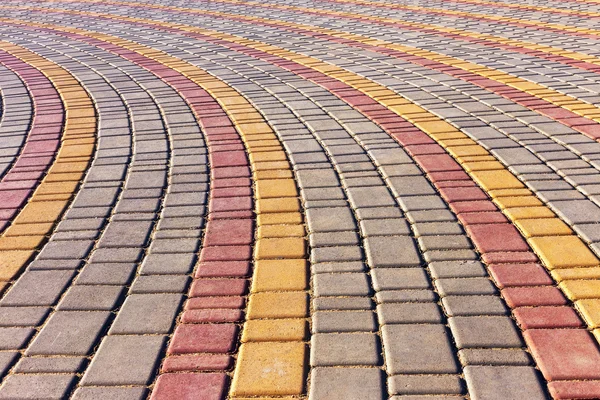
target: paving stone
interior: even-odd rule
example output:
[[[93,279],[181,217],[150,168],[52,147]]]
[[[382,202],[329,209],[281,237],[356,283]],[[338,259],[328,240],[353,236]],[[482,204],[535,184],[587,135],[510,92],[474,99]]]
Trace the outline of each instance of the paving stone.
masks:
[[[445,327],[440,324],[402,324],[400,325],[386,325],[381,328],[387,369],[391,375],[402,374],[451,374],[459,372],[456,359]]]
[[[378,220],[381,218],[387,219],[388,218],[402,218],[402,212],[398,207],[389,207],[362,207],[356,208],[356,213],[359,220]]]
[[[15,285],[11,288],[0,302],[0,306],[44,306],[54,304],[74,275],[74,271],[26,271],[17,281]]]
[[[481,277],[487,276],[487,273],[481,262],[472,260],[461,260],[457,261],[433,262],[428,265],[432,276],[436,279],[445,278],[458,278]]]
[[[534,368],[523,366],[467,366],[464,370],[467,386],[471,397],[475,400],[497,400],[542,399],[547,398],[542,387]]]
[[[531,365],[531,359],[527,352],[520,349],[463,349],[458,352],[459,359],[463,365],[496,365],[500,366],[513,365]]]
[[[496,293],[496,289],[489,279],[485,278],[457,278],[455,279],[445,278],[435,280],[434,284],[441,297],[456,295],[492,295]]]
[[[143,247],[147,241],[152,225],[152,221],[113,221],[107,227],[99,241],[99,247]]]
[[[391,324],[404,324],[427,323],[442,323],[442,316],[436,303],[386,303],[377,305],[377,314],[380,326]]]
[[[311,249],[311,263],[343,262],[346,261],[362,261],[362,251],[360,247],[356,246],[339,246],[335,247],[315,248]]]
[[[359,238],[356,232],[349,231],[347,232],[335,232],[335,234],[331,234],[330,232],[315,233],[309,234],[309,242],[311,247],[336,246],[353,245],[357,246],[359,243]]]
[[[518,333],[514,323],[509,317],[501,316],[458,316],[448,318],[448,323],[455,339],[458,349],[469,348],[499,348],[522,347],[523,343]]]
[[[372,275],[373,285],[376,291],[387,290],[412,289],[427,289],[430,287],[427,275],[424,269],[420,268],[381,268],[372,271]]]
[[[183,299],[181,294],[130,294],[126,299],[109,331],[110,334],[166,334],[170,332],[178,312],[181,303]]]
[[[68,393],[75,380],[75,374],[64,375],[46,374],[16,374],[8,377],[0,390],[0,399],[63,399]]]
[[[46,307],[20,307],[7,306],[3,307],[0,307],[0,327],[14,327],[19,326],[23,327],[32,326],[36,326],[40,324],[48,313],[50,310]]]
[[[91,350],[94,345],[97,338],[101,333],[108,320],[110,313],[106,311],[56,311],[50,318],[28,348],[25,355],[87,355]]]
[[[141,275],[136,278],[132,284],[129,291],[131,293],[185,293],[190,278],[186,275]]]
[[[46,244],[39,255],[39,259],[81,259],[85,258],[94,243],[87,240],[70,240],[68,241],[51,241]]]
[[[10,351],[2,351],[4,352],[0,352],[0,376],[4,376],[9,370],[12,366],[14,362],[17,358],[19,354],[18,352]]]
[[[418,394],[460,394],[464,392],[462,381],[458,375],[392,375],[389,380],[389,392],[392,394],[401,394],[405,395]]]
[[[72,399],[75,400],[92,400],[100,398],[114,400],[141,400],[146,399],[147,388],[141,387],[107,387],[79,387],[74,393]]]
[[[100,286],[74,285],[68,290],[59,303],[57,309],[60,310],[105,310],[110,311],[116,306],[119,299],[123,292],[123,287],[119,286]]]
[[[383,400],[385,396],[384,389],[383,374],[381,370],[372,368],[342,368],[320,367],[312,369],[311,376],[311,387],[309,393],[309,399],[314,400],[320,399],[341,400]]]
[[[353,230],[357,228],[352,214],[348,208],[314,208],[307,210],[306,215],[309,232],[329,232]]]
[[[22,357],[16,365],[14,371],[16,373],[77,373],[85,363],[85,358],[81,357]]]
[[[81,381],[81,386],[119,386],[136,385],[145,386],[149,383],[165,342],[165,336],[142,336],[138,335],[126,336],[109,336],[105,337]]]
[[[130,282],[135,272],[136,266],[135,264],[127,263],[90,263],[81,270],[75,282],[76,284],[87,285],[125,285]]]
[[[373,303],[370,298],[362,297],[317,297],[312,300],[313,308],[318,311],[319,310],[371,310],[373,307]]]
[[[393,219],[389,218],[380,220],[370,219],[361,221],[360,226],[363,236],[379,236],[402,235],[410,235],[411,232],[408,224],[402,219]]]
[[[369,333],[318,333],[311,336],[311,354],[310,358],[312,366],[344,366],[377,365],[380,360],[380,351],[377,335]]]
[[[378,303],[394,303],[417,302],[434,302],[437,300],[437,296],[433,290],[423,289],[418,289],[414,290],[408,289],[410,290],[384,290],[376,293],[376,298]]]
[[[314,292],[315,296],[369,296],[370,290],[366,275],[362,273],[347,273],[339,274],[318,274],[313,277]]]
[[[312,263],[311,269],[314,274],[327,273],[333,273],[356,272],[364,272],[366,268],[363,262],[355,261],[348,261],[346,262],[338,262],[316,263]]]
[[[507,308],[499,296],[486,295],[482,296],[447,296],[442,298],[442,303],[445,311],[448,316],[465,316],[488,315],[506,315],[508,312]]]
[[[396,267],[419,266],[421,262],[418,251],[412,239],[408,236],[374,236],[365,239],[365,250],[367,257],[367,261],[372,268],[391,267]]]
[[[313,333],[353,332],[373,332],[377,330],[374,313],[369,311],[331,311],[323,312],[315,312],[312,316],[312,327]]]

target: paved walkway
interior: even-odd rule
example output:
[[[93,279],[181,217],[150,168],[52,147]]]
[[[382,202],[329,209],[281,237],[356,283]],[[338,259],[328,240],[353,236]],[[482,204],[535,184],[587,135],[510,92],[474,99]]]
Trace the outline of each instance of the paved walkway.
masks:
[[[8,0],[0,3],[0,373],[0,399],[132,399],[489,400],[600,399],[600,0],[374,0],[139,0]]]

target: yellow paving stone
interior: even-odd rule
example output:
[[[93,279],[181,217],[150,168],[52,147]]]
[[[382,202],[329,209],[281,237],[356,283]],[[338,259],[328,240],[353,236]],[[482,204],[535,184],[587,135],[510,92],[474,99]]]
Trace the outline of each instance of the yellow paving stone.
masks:
[[[305,366],[306,346],[303,342],[251,342],[241,344],[230,393],[231,397],[249,396],[267,396],[300,395],[304,392],[306,370]]]
[[[504,197],[496,198],[492,201],[502,209],[514,207],[527,207],[542,206],[544,205],[539,199],[532,195],[526,196],[520,196]]]
[[[438,140],[460,139],[468,137],[465,134],[459,131],[454,131],[456,132],[437,133],[433,134],[429,134],[433,139]]]
[[[581,240],[576,236],[549,236],[529,238],[527,241],[540,258],[546,267],[550,269],[581,267],[595,267],[600,265],[600,262],[597,258]]]
[[[478,144],[473,140],[469,138],[458,138],[456,139],[451,139],[439,140],[439,144],[443,147],[465,146],[470,146]]]
[[[293,178],[293,173],[290,169],[284,170],[278,169],[280,170],[267,170],[255,171],[253,175],[256,180],[271,179]]]
[[[565,280],[561,282],[560,281],[559,286],[563,291],[568,298],[573,301],[583,299],[600,299],[600,280]]]
[[[253,171],[259,171],[278,170],[282,170],[289,169],[290,167],[288,162],[286,161],[263,161],[261,162],[255,162],[252,166]]]
[[[261,199],[257,204],[257,213],[269,213],[292,212],[299,212],[300,208],[300,201],[296,198],[287,197],[285,198],[273,198]]]
[[[303,318],[307,316],[308,304],[308,297],[307,292],[299,291],[297,292],[266,292],[254,293],[249,296],[248,304],[247,319],[277,318]]]
[[[308,286],[307,269],[307,264],[305,259],[287,259],[285,260],[257,260],[255,263],[251,292],[279,291],[295,291],[306,290]]]
[[[46,201],[65,200],[69,200],[75,195],[71,193],[60,193],[58,194],[51,194],[47,195],[37,194],[36,197],[35,201]]]
[[[529,189],[525,188],[520,188],[522,189],[502,189],[492,190],[488,191],[488,193],[492,198],[505,197],[520,196],[524,196],[533,195],[531,191]]]
[[[293,319],[274,319],[250,320],[246,321],[243,328],[241,342],[247,342],[282,341],[301,341],[306,339],[307,335],[307,323],[305,319]]]
[[[545,207],[521,207],[507,208],[502,211],[512,220],[516,220],[532,218],[552,218],[557,217],[551,210],[544,206]]]
[[[302,225],[264,225],[258,227],[257,238],[270,238],[293,237],[304,237],[306,234],[305,227]]]
[[[578,300],[574,303],[579,312],[581,313],[587,324],[591,328],[600,328],[600,299],[584,299],[582,300]]]
[[[39,186],[36,190],[35,194],[45,195],[58,194],[73,194],[78,186],[80,182],[71,181],[73,182],[56,182],[48,183],[44,182],[44,184]],[[35,202],[35,197],[31,199]]]
[[[269,198],[292,197],[297,197],[298,195],[297,189],[294,180],[290,179],[270,179],[266,180],[260,180],[256,182],[256,197],[260,199]]]
[[[452,132],[457,131],[455,127],[446,122],[440,120],[438,121],[424,122],[420,122],[414,123],[418,128],[427,133],[441,133]]]
[[[5,236],[0,238],[0,250],[34,250],[38,248],[43,242],[45,238],[44,236],[36,235],[30,236]]]
[[[45,202],[29,202],[18,215],[18,223],[35,223],[40,222],[44,223],[49,222],[55,222],[65,209],[67,205],[67,201],[49,201]]]
[[[471,173],[471,175],[482,188],[487,191],[501,189],[516,189],[523,188],[524,184],[511,173],[507,170],[495,170],[491,171],[476,171]]]
[[[523,219],[514,221],[515,224],[526,237],[545,236],[551,236],[570,235],[573,233],[569,226],[557,218],[541,218],[539,219]]]
[[[242,123],[237,125],[237,128],[245,135],[249,135],[269,133],[273,132],[271,126],[266,123]],[[244,99],[241,100],[245,101]]]
[[[466,163],[477,162],[487,162],[485,161],[494,162],[498,162],[495,157],[489,154],[485,155],[469,155],[463,156],[456,160],[461,164],[461,165]]]
[[[473,162],[463,163],[462,166],[467,172],[476,171],[493,170],[497,170],[504,169],[503,165],[496,161],[480,161],[478,162]]]
[[[476,145],[472,146],[460,146],[450,147],[446,149],[453,157],[460,158],[466,156],[477,156],[490,155],[483,147]]]
[[[550,271],[552,276],[555,281],[560,282],[564,280],[591,279],[600,279],[600,267],[592,267],[590,268],[569,268],[557,269]]]
[[[285,213],[266,213],[257,215],[257,223],[259,226],[266,225],[273,225],[290,224],[297,225],[302,223],[302,215],[297,212],[289,212]]]
[[[10,281],[25,265],[29,260],[35,253],[31,250],[11,250],[7,251],[0,251],[0,281]]]
[[[249,153],[249,158],[251,163],[255,162],[266,161],[286,161],[287,159],[285,152],[281,151],[271,151],[259,152],[253,151]]]
[[[13,224],[4,232],[4,236],[8,237],[11,236],[27,236],[32,235],[43,236],[51,230],[55,223],[44,223],[24,224],[16,223],[18,224]]]
[[[79,181],[82,179],[83,175],[82,173],[55,173],[51,172],[46,175],[46,176],[44,180],[47,182],[54,182]]]
[[[275,259],[284,258],[289,259],[304,258],[306,254],[305,244],[306,246],[305,240],[300,238],[265,238],[257,241],[255,252],[255,259]]]

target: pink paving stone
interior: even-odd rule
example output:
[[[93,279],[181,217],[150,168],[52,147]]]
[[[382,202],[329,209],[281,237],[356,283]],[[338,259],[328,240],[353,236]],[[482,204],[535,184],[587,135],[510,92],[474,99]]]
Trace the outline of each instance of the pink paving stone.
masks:
[[[549,382],[548,386],[550,393],[554,399],[560,400],[583,399],[600,399],[600,380],[589,380],[587,381],[559,381]]]
[[[243,151],[239,151],[235,152],[222,152],[214,153],[210,154],[210,159],[211,165],[215,167],[234,166],[243,166],[248,165],[248,161],[246,157],[246,153]]]
[[[218,179],[213,182],[212,188],[221,188],[234,187],[247,186],[251,186],[251,182],[249,178],[243,177],[235,177],[237,178]]]
[[[513,308],[531,306],[555,306],[566,305],[567,301],[562,293],[558,288],[551,286],[540,286],[536,287],[516,287],[506,288],[502,290],[502,294],[509,307]]]
[[[490,201],[486,200],[484,201],[473,201],[453,202],[450,206],[453,211],[458,214],[464,212],[484,212],[497,211],[497,207]]]
[[[211,296],[240,296],[246,293],[247,279],[195,279],[190,290],[190,297]]]
[[[244,145],[242,143],[239,143],[235,144],[216,144],[211,146],[211,150],[212,152],[233,151],[240,151],[245,149]]]
[[[228,219],[226,220],[209,220],[206,230],[203,246],[241,245],[248,245],[252,243],[254,235],[253,221],[249,219]]]
[[[240,166],[242,167],[231,167],[211,168],[211,174],[213,179],[226,178],[250,177],[250,169],[247,167]]]
[[[20,207],[24,203],[26,199],[32,191],[30,190],[15,190],[13,191],[0,191],[0,209],[16,209]]]
[[[471,188],[476,187],[476,185],[473,181],[461,180],[455,180],[451,181],[444,181],[434,182],[435,187],[438,188]]]
[[[419,156],[415,156],[414,159],[421,167],[424,171],[428,173],[432,172],[449,171],[462,171],[462,169],[456,162],[452,157],[446,154],[435,154],[437,155]]]
[[[483,254],[482,257],[483,261],[487,264],[504,263],[534,263],[539,261],[536,255],[528,250],[524,252],[494,252]]]
[[[440,193],[443,197],[448,203],[467,201],[487,200],[488,198],[485,192],[483,192],[480,188],[476,187],[459,187],[455,188],[448,187],[444,188],[439,188]]]
[[[213,323],[236,322],[241,321],[243,314],[242,310],[236,309],[195,309],[185,311],[181,317],[181,323],[204,323],[208,322]]]
[[[471,181],[471,178],[463,171],[452,171],[448,172],[443,171],[439,172],[431,172],[426,175],[434,182],[449,181],[459,181],[457,180]]]
[[[254,214],[252,210],[244,210],[240,211],[229,211],[211,212],[208,218],[209,220],[226,219],[249,219],[254,217]]]
[[[547,380],[571,380],[600,379],[600,352],[597,347],[597,343],[592,337],[590,333],[583,329],[529,329],[523,335],[537,362],[538,366]]]
[[[208,261],[242,261],[249,260],[251,255],[251,248],[248,246],[216,246],[214,247],[205,247],[202,249],[200,258],[201,262]]]
[[[481,225],[473,225],[467,226],[467,232],[476,246],[478,250],[482,253],[501,251],[527,251],[529,247],[515,227],[511,224],[505,224]]]
[[[181,373],[175,374],[169,373],[160,375],[157,381],[151,396],[151,400],[221,400],[225,393],[227,378],[227,374],[209,373]]]
[[[411,156],[426,155],[440,155],[445,154],[445,150],[437,144],[424,144],[420,145],[414,145],[406,146],[405,149]]]
[[[553,284],[553,280],[542,266],[538,264],[493,264],[488,266],[492,277],[499,288],[514,286],[536,286],[551,285]]]
[[[202,262],[198,267],[195,276],[196,278],[209,277],[245,277],[249,276],[250,270],[250,263],[247,261],[212,261],[210,262]]]
[[[234,349],[236,344],[238,326],[234,324],[180,324],[176,328],[166,353],[171,354],[200,353],[204,352],[211,353],[225,353]]]
[[[232,363],[232,359],[229,355],[214,354],[216,355],[203,354],[201,355],[188,355],[172,356],[166,357],[161,369],[162,372],[185,372],[208,371],[224,371],[229,369]]]
[[[185,310],[200,309],[240,309],[244,306],[245,302],[244,298],[240,296],[221,296],[217,297],[201,297],[191,298],[187,300],[185,306]]]
[[[218,198],[211,198],[209,202],[209,208],[211,212],[228,211],[239,211],[252,210],[253,206],[253,199],[249,196],[244,197]]]
[[[565,306],[553,307],[543,306],[541,307],[522,307],[514,309],[513,313],[522,329],[549,328],[579,328],[583,326],[582,321],[572,307]]]
[[[219,198],[223,197],[230,198],[228,197],[248,196],[252,196],[252,191],[250,187],[232,187],[234,188],[229,188],[213,189],[210,194],[212,198]]]

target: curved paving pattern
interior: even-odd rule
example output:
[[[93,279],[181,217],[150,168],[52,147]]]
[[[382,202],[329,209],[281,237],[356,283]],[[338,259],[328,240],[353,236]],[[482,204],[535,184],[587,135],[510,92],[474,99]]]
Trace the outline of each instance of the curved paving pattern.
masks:
[[[600,3],[592,0],[500,2],[482,0],[394,1],[349,0],[256,2],[246,0],[54,1],[3,2],[0,34],[0,399],[308,399],[312,400],[531,399],[600,399],[600,154],[600,28]]]

